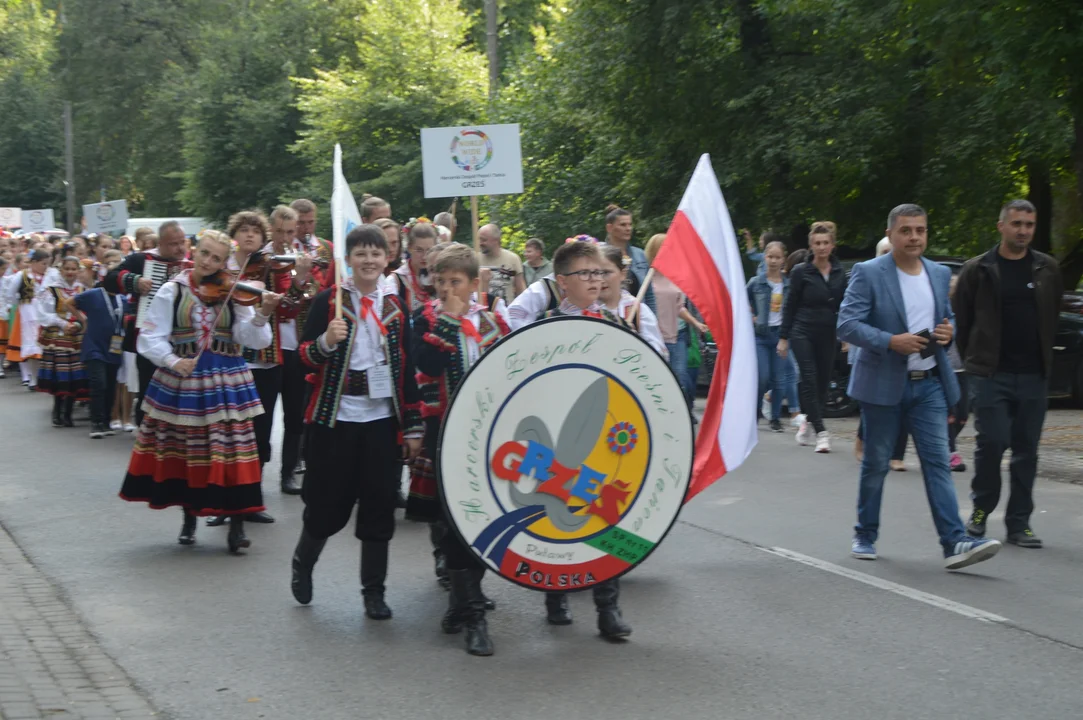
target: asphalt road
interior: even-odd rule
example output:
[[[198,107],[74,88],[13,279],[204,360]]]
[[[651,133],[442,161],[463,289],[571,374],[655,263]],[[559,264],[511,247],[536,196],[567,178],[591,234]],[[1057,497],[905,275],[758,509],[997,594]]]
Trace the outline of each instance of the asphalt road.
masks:
[[[279,495],[276,482],[267,482],[267,504],[279,523],[248,528],[254,545],[245,558],[227,555],[224,528],[200,528],[196,547],[177,546],[180,511],[152,511],[117,499],[131,444],[130,435],[90,441],[85,420],[76,430],[52,430],[47,398],[29,395],[11,378],[0,383],[0,422],[5,460],[0,483],[0,520],[35,564],[61,588],[94,635],[168,718],[199,720],[214,718],[438,718],[442,720],[550,717],[601,720],[653,717],[695,719],[821,718],[829,720],[946,718],[1077,718],[1083,698],[1083,486],[1040,481],[1035,528],[1048,544],[1039,552],[1006,547],[996,559],[954,575],[944,571],[918,471],[890,475],[877,563],[854,561],[848,555],[858,469],[845,442],[826,457],[795,445],[791,436],[761,431],[759,446],[745,465],[692,501],[655,555],[625,579],[622,606],[635,631],[630,641],[618,646],[597,638],[589,595],[573,596],[576,624],[562,629],[546,626],[541,597],[491,577],[485,586],[500,606],[489,618],[498,653],[492,658],[471,658],[462,651],[462,638],[438,632],[446,597],[433,580],[426,527],[402,521],[393,544],[388,598],[396,618],[382,623],[364,619],[358,594],[356,541],[344,533],[331,541],[317,569],[315,602],[297,607],[288,589],[289,559],[299,528],[301,500]],[[957,476],[964,508],[966,476]],[[273,462],[265,476],[278,478]]]

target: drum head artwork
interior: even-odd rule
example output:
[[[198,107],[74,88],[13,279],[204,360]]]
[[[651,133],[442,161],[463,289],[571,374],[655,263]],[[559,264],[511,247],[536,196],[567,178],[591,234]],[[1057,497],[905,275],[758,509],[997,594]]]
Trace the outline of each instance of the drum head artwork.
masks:
[[[479,359],[461,383],[449,407],[442,434],[439,460],[441,495],[452,528],[490,569],[517,584],[540,591],[576,591],[619,576],[642,562],[663,539],[675,521],[686,496],[692,465],[694,439],[691,418],[679,383],[664,358],[635,333],[599,319],[562,317],[537,322],[504,338]]]

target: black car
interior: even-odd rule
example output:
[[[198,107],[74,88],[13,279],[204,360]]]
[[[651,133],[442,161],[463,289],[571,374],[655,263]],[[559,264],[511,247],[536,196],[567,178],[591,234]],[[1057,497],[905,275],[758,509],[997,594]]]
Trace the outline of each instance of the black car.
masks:
[[[1048,387],[1048,398],[1069,399],[1078,407],[1083,407],[1083,295],[1075,292],[1065,293],[1054,346],[1054,361],[1052,375]],[[858,411],[858,403],[848,396],[847,391],[850,369],[845,353],[838,352],[836,356],[836,362],[828,394],[827,405],[824,410],[825,417],[838,418],[850,416]],[[953,267],[953,272],[959,271]]]

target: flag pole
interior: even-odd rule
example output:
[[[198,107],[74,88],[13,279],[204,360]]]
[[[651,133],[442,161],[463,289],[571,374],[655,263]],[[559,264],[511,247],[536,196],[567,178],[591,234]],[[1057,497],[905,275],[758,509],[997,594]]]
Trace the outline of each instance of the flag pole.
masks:
[[[335,302],[336,320],[342,320],[342,273],[341,262],[336,260],[334,264],[335,266],[335,285],[336,289],[335,296]]]
[[[627,319],[630,324],[634,324],[641,304],[652,281],[656,271],[654,267],[651,267],[646,275],[637,295],[628,318]]]
[[[471,196],[471,217],[474,248],[475,253],[480,254],[479,227],[479,213],[477,196]]]

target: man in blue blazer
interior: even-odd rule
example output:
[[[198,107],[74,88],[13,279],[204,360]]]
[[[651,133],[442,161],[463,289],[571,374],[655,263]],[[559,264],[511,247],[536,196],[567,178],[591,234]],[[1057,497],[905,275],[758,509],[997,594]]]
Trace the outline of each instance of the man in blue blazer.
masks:
[[[959,399],[959,388],[944,348],[953,341],[954,318],[948,296],[951,270],[923,257],[927,242],[927,213],[918,205],[903,204],[890,211],[887,232],[893,252],[855,266],[838,317],[838,338],[861,349],[852,369],[848,394],[861,402],[865,428],[865,450],[862,462],[855,531],[851,549],[854,558],[875,560],[883,486],[901,423],[905,423],[913,439],[920,459],[930,507],[943,550],[946,569],[955,570],[992,558],[1000,549],[999,541],[969,537],[962,522],[949,466],[947,412]]]

